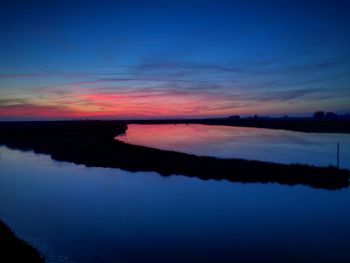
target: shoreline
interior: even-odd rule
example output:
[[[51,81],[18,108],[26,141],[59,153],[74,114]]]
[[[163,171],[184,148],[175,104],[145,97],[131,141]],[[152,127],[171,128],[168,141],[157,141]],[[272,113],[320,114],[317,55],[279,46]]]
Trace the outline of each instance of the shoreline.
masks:
[[[40,263],[45,262],[43,257],[39,253],[38,251],[26,242],[16,236],[11,230],[4,222],[0,220],[0,241],[1,245],[0,258],[4,262],[27,262]]]
[[[221,159],[213,157],[198,156],[184,153],[162,150],[129,144],[113,139],[119,134],[125,133],[128,125],[113,121],[72,121],[62,122],[22,122],[0,123],[0,144],[12,148],[22,150],[32,150],[36,153],[41,153],[50,155],[52,159],[59,161],[66,161],[91,167],[102,167],[117,168],[133,172],[144,171],[156,172],[163,176],[181,175],[203,179],[226,180],[238,183],[278,183],[284,185],[304,185],[316,188],[334,190],[349,187],[350,170],[331,167],[317,167],[308,165],[292,164],[291,165],[239,159]]]

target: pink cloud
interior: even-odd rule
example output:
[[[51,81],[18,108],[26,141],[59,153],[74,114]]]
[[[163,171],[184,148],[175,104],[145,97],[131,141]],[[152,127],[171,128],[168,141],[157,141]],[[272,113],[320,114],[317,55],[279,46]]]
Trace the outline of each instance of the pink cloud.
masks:
[[[227,94],[206,90],[196,90],[174,89],[162,87],[139,87],[137,88],[129,87],[110,89],[90,88],[78,87],[70,89],[55,87],[51,89],[37,88],[36,92],[32,91],[35,96],[22,100],[4,99],[0,106],[0,117],[33,118],[122,118],[145,117],[184,117],[207,116],[221,116],[235,114],[242,114],[251,112],[255,113],[258,108],[257,102],[253,105],[246,100],[241,100],[239,95],[235,96],[228,96]]]

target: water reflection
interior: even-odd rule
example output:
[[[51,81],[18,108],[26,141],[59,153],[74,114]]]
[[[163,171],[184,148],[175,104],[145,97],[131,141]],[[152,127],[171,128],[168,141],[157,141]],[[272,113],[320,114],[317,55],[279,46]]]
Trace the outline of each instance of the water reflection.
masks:
[[[340,166],[344,168],[350,168],[350,135],[346,134],[333,134],[307,133],[279,130],[242,127],[213,126],[194,124],[189,125],[183,124],[139,125],[133,124],[129,126],[125,136],[118,136],[118,139],[128,143],[158,148],[161,149],[178,151],[200,155],[204,155],[225,158],[239,158],[274,162],[290,164],[291,163],[306,163],[321,166],[336,165],[336,144],[340,141]]]
[[[118,169],[88,168],[72,164],[53,161],[47,156],[10,150],[0,146],[0,217],[19,235],[38,247],[45,255],[49,262],[227,262],[335,262],[349,262],[348,246],[350,242],[350,188],[334,192],[318,190],[302,186],[288,187],[275,184],[251,184],[247,185],[233,184],[226,181],[206,181],[180,176],[162,177],[154,173],[129,173]]]

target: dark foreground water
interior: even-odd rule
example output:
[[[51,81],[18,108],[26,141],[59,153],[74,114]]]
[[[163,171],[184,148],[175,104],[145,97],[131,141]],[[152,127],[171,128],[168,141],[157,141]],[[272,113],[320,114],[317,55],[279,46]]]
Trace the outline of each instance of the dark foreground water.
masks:
[[[155,173],[130,173],[118,169],[88,168],[72,164],[53,161],[47,156],[13,150],[0,146],[0,218],[14,230],[17,235],[31,243],[46,257],[48,262],[210,262],[350,262],[350,189],[335,191],[319,190],[301,186],[290,187],[276,184],[236,184],[225,181],[203,180],[181,176],[163,177]]]
[[[183,124],[137,125],[128,125],[128,129],[125,135],[117,137],[118,139],[129,143],[157,148],[167,150],[172,150],[201,155],[213,156],[223,158],[239,158],[257,160],[289,164],[292,163],[302,163],[320,166],[336,165],[337,161],[337,143],[340,142],[340,167],[346,168],[350,169],[350,134],[309,133],[257,128],[220,126],[213,126],[194,124],[187,125]]]

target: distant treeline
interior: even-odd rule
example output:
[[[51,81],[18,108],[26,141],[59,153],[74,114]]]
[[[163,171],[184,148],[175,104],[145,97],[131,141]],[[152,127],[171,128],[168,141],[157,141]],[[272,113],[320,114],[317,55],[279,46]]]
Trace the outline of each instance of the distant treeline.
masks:
[[[313,118],[316,119],[345,119],[350,120],[350,114],[342,114],[344,115],[337,114],[333,112],[330,112],[318,111],[314,113]]]
[[[310,118],[320,120],[350,120],[350,114],[346,113],[347,114],[338,114],[333,112],[317,111],[311,116],[313,117],[292,117],[285,115],[287,116],[279,117],[274,117],[274,119],[280,119],[278,118],[289,119],[289,118],[296,119],[306,119]],[[267,116],[261,116],[255,115],[246,117],[242,117],[239,115],[232,115],[227,118],[229,119],[239,119],[243,118],[248,119],[269,119],[273,117]]]

